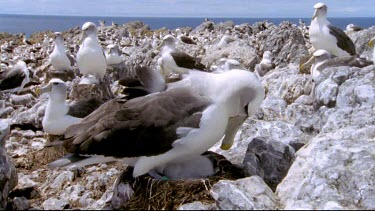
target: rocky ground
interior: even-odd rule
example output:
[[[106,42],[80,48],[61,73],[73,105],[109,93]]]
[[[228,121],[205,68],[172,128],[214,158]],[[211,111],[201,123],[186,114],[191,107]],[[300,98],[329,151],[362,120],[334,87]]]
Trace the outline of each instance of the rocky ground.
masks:
[[[308,58],[310,45],[304,28],[285,21],[278,26],[268,22],[235,25],[231,22],[215,23],[208,21],[195,28],[180,28],[191,35],[198,45],[178,44],[178,48],[193,56],[200,58],[203,64],[213,69],[222,66],[221,58],[235,59],[245,68],[252,72],[266,50],[272,51],[275,67],[260,78],[266,90],[266,96],[257,114],[247,120],[238,133],[233,147],[227,151],[219,150],[219,145],[212,147],[211,151],[221,154],[236,167],[246,172],[240,177],[223,176],[196,181],[148,182],[146,177],[137,182],[122,179],[126,173],[121,173],[127,167],[115,162],[81,168],[50,170],[44,165],[65,154],[62,149],[44,149],[44,143],[54,138],[43,132],[41,122],[48,97],[44,95],[38,96],[33,93],[36,87],[46,84],[51,77],[60,77],[72,81],[69,86],[70,99],[84,98],[90,95],[100,95],[101,91],[89,85],[77,86],[78,79],[66,74],[56,74],[48,61],[48,56],[52,49],[52,42],[47,47],[42,44],[44,34],[53,35],[51,31],[35,33],[29,38],[33,45],[23,45],[21,35],[11,35],[4,33],[0,35],[2,69],[7,67],[17,57],[23,59],[34,74],[32,81],[20,95],[0,93],[0,138],[2,142],[0,150],[1,179],[0,188],[2,192],[0,199],[1,208],[28,209],[72,209],[139,208],[128,204],[139,199],[146,201],[141,208],[150,209],[363,209],[375,209],[375,66],[359,67],[342,66],[325,68],[315,86],[315,95],[311,94],[313,83],[308,70],[300,70],[299,65]],[[176,30],[161,29],[153,31],[146,25],[140,22],[133,22],[118,26],[99,27],[99,39],[104,49],[109,43],[118,43],[122,52],[128,54],[122,64],[107,68],[113,82],[112,89],[116,94],[119,87],[115,81],[125,75],[133,75],[134,64],[143,64],[156,68],[156,61],[160,56],[152,39],[154,31],[159,37]],[[366,44],[375,34],[375,26],[349,34],[356,46],[358,55],[368,59],[372,58],[372,50]],[[63,33],[69,50],[75,58],[81,29],[77,27]],[[218,44],[223,34],[232,37],[232,41],[223,46]],[[177,200],[177,193],[184,192],[184,198]],[[4,137],[8,125],[11,125],[10,134]],[[197,193],[190,191],[192,187],[200,187]],[[161,197],[157,203],[151,200],[156,197]],[[138,193],[137,185],[144,188]]]

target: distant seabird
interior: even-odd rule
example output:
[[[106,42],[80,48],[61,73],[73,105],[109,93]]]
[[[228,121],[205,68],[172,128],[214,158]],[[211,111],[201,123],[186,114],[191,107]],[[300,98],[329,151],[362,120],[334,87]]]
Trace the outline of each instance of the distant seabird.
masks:
[[[19,93],[28,82],[30,81],[29,76],[29,71],[24,61],[18,61],[12,68],[0,73],[0,89],[4,92],[15,92]]]
[[[63,135],[63,145],[69,153],[89,155],[93,155],[92,159],[96,162],[102,162],[95,155],[107,156],[106,162],[111,157],[122,159],[128,164],[134,167],[133,176],[136,177],[152,171],[163,172],[164,168],[179,162],[190,156],[199,156],[223,138],[222,148],[227,149],[232,145],[234,136],[245,119],[257,111],[264,97],[264,87],[253,73],[243,70],[230,70],[232,71],[219,74],[208,73],[199,71],[192,71],[185,80],[189,80],[190,85],[169,88],[165,91],[156,93],[126,101],[119,99],[114,99],[104,104],[78,124],[68,128]],[[69,163],[58,160],[48,164],[51,169]],[[84,161],[72,165],[86,165]],[[66,156],[64,160],[70,160]],[[85,160],[89,162],[90,158]]]
[[[42,122],[43,128],[46,133],[54,135],[60,135],[70,126],[81,122],[82,118],[86,116],[100,106],[103,102],[95,98],[87,100],[75,102],[71,104],[66,103],[67,97],[67,88],[66,84],[61,80],[56,78],[52,78],[46,86],[40,89],[39,93],[49,93],[49,98],[45,112]]]
[[[227,46],[229,43],[234,41],[234,39],[233,39],[227,35],[224,35],[221,39],[217,45],[218,48],[222,48]]]
[[[158,62],[158,64],[164,76],[168,76],[171,73],[183,74],[188,72],[190,69],[194,69],[206,71],[206,67],[202,64],[195,58],[183,52],[176,49],[175,44],[175,38],[171,35],[166,35],[163,39],[162,43],[161,43],[158,48],[164,47],[161,52],[162,54]]]
[[[255,70],[258,74],[259,76],[263,76],[272,69],[275,68],[275,64],[274,64],[271,62],[272,58],[272,53],[270,51],[266,51],[263,53],[263,57],[260,63],[255,66]]]
[[[356,51],[355,46],[351,39],[340,29],[337,27],[332,25],[326,18],[327,14],[327,6],[323,3],[318,3],[314,5],[315,11],[311,23],[309,30],[309,35],[310,41],[312,45],[315,50],[324,49],[328,51],[331,55],[340,56],[344,56],[355,55]]]
[[[22,36],[24,46],[25,45],[32,45],[32,44],[29,40],[28,41],[26,36],[24,33]]]
[[[117,45],[111,44],[107,46],[107,51],[105,53],[106,60],[108,65],[113,65],[121,63],[123,60],[123,56],[122,58],[121,53]]]
[[[55,35],[54,46],[53,52],[50,55],[50,62],[53,67],[56,71],[65,71],[72,70],[72,65],[74,65],[71,61],[67,55],[65,46],[64,45],[64,39],[61,33],[59,32],[55,32],[54,35]]]
[[[196,42],[192,39],[186,35],[182,33],[181,29],[178,28],[176,29],[177,39],[180,41],[187,44],[191,44],[196,45]]]
[[[347,32],[359,31],[363,30],[363,28],[353,24],[348,24],[346,28]]]

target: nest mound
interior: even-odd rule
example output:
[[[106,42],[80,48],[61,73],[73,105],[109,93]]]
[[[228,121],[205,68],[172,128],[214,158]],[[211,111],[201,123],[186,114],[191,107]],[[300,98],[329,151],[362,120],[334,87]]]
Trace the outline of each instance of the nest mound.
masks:
[[[135,178],[132,177],[133,168],[129,168],[122,172],[117,181],[116,187],[121,183],[130,185],[134,192],[128,201],[121,205],[120,209],[131,210],[175,210],[180,206],[184,204],[199,201],[209,204],[215,202],[210,194],[210,190],[213,185],[220,180],[236,180],[247,176],[244,170],[238,166],[234,165],[223,156],[212,152],[207,152],[203,154],[213,160],[216,173],[212,176],[208,178],[196,179],[170,180],[156,180],[147,175]]]

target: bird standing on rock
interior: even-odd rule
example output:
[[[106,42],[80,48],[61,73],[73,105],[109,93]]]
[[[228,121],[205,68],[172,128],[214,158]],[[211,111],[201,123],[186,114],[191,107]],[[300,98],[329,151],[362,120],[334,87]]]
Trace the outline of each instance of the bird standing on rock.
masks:
[[[54,35],[55,35],[54,46],[53,52],[50,55],[50,62],[53,67],[56,71],[64,71],[71,70],[73,65],[68,57],[66,53],[66,49],[64,45],[64,39],[61,33],[59,32],[55,32]]]
[[[110,83],[107,78],[104,84],[103,79],[106,73],[107,63],[104,53],[101,46],[98,41],[97,30],[95,23],[90,22],[86,22],[82,27],[82,31],[81,44],[76,57],[77,64],[80,72],[85,78],[91,75],[95,76],[100,82],[103,86],[103,88],[108,96],[108,98],[115,98],[109,86]]]

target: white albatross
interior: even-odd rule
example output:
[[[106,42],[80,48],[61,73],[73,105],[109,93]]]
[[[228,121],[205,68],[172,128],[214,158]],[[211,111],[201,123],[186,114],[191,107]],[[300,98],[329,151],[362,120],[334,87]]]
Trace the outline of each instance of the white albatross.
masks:
[[[351,39],[340,29],[337,27],[332,25],[326,18],[327,14],[327,6],[323,3],[318,3],[314,5],[315,11],[309,29],[309,34],[310,42],[315,50],[323,49],[327,50],[330,54],[338,57],[343,56],[355,55],[356,51],[355,46]]]
[[[107,46],[107,51],[105,53],[106,60],[108,65],[115,65],[120,63],[124,61],[124,57],[122,56],[118,46],[113,44],[111,44]]]
[[[88,76],[90,74],[98,78],[103,78],[106,72],[107,64],[102,48],[98,41],[97,33],[97,29],[95,24],[91,22],[86,22],[82,27],[82,36],[81,41],[82,43],[77,53],[76,59],[79,70],[84,76]]]
[[[67,99],[67,87],[64,81],[57,78],[52,78],[47,85],[39,89],[37,89],[37,93],[43,94],[44,93],[48,93],[49,97],[44,116],[42,122],[43,129],[46,133],[54,135],[59,135],[63,134],[66,129],[70,126],[81,122],[82,118],[86,116],[97,108],[102,104],[102,101],[95,98],[87,100],[80,101],[68,104]]]
[[[65,46],[64,45],[64,39],[61,33],[59,32],[55,32],[54,35],[55,35],[54,44],[54,48],[49,58],[51,64],[56,71],[63,71],[72,70],[72,65],[73,65],[71,61],[67,55]]]
[[[263,86],[254,74],[245,70],[233,70],[219,74],[215,74],[198,71],[192,71],[178,86],[170,87],[165,91],[151,94],[129,100],[114,99],[104,104],[78,124],[68,128],[63,134],[62,143],[66,150],[74,155],[84,154],[93,156],[91,163],[107,162],[110,158],[121,159],[127,164],[134,167],[133,176],[136,177],[152,171],[163,172],[175,164],[179,165],[186,158],[191,156],[196,158],[223,138],[222,149],[229,149],[233,143],[234,137],[239,128],[247,117],[253,115],[258,109],[265,95]],[[86,162],[71,163],[58,160],[49,164],[50,168],[75,165],[84,166]],[[70,160],[66,156],[63,160]]]

